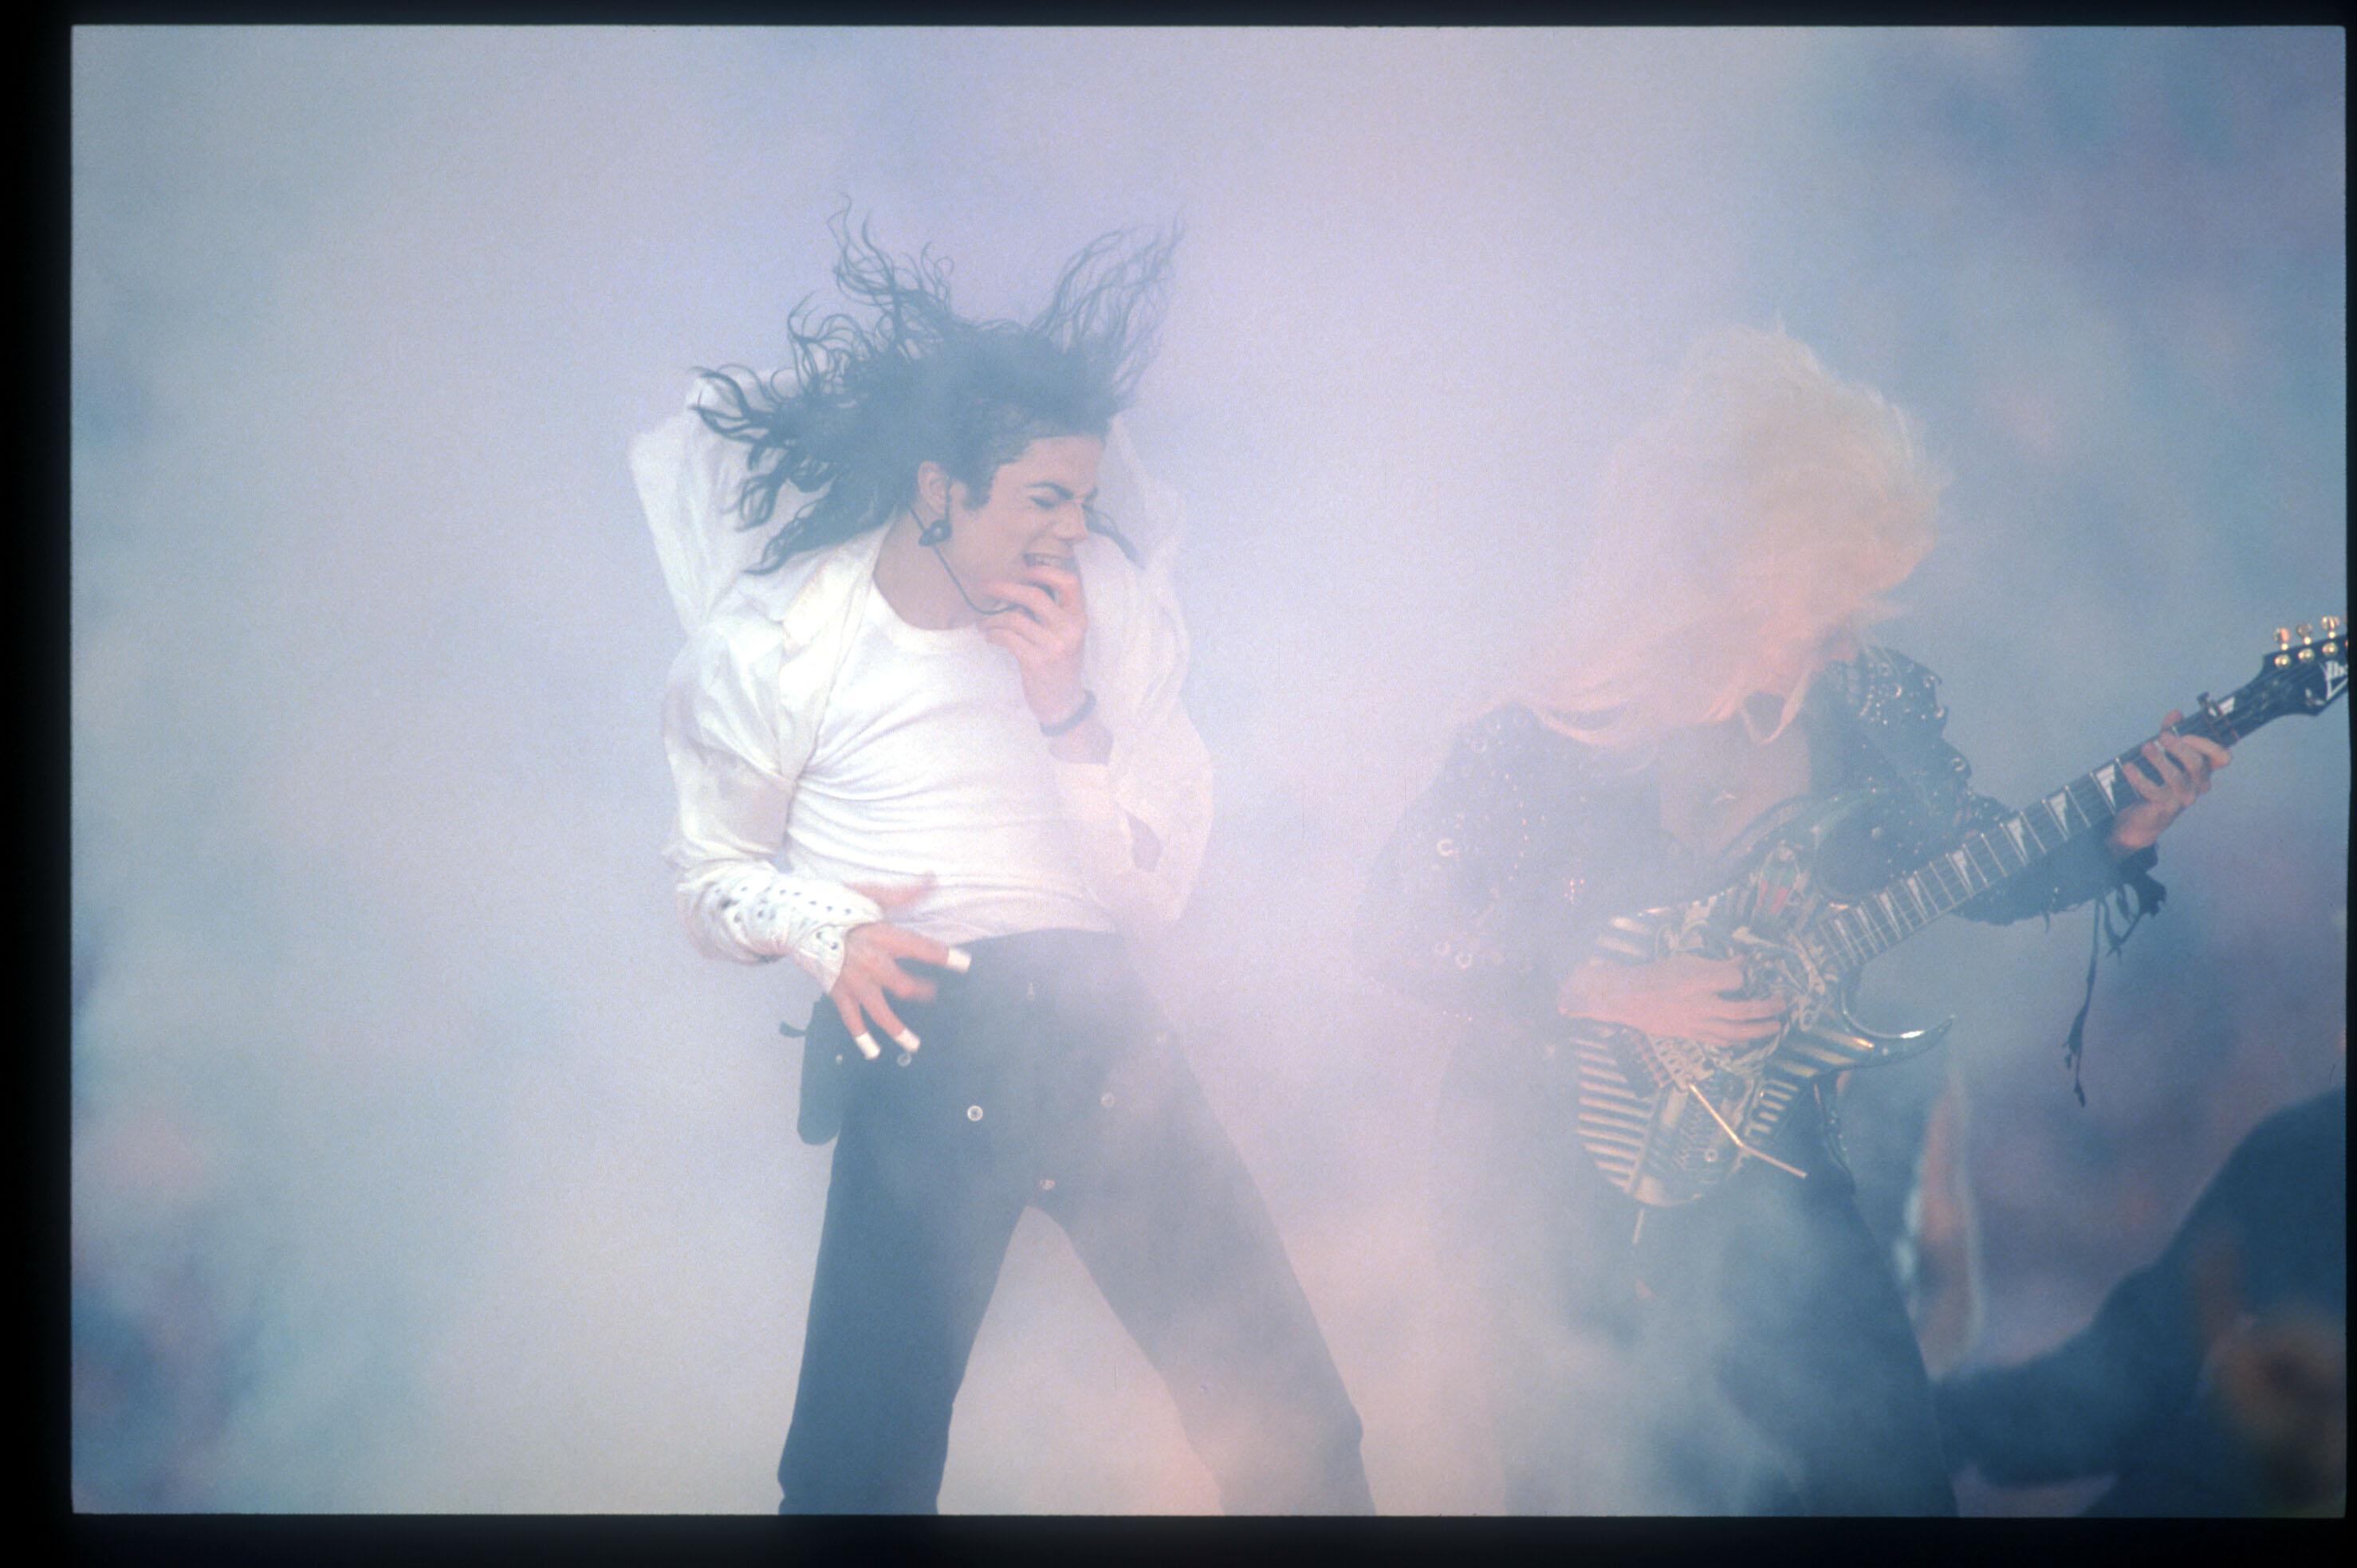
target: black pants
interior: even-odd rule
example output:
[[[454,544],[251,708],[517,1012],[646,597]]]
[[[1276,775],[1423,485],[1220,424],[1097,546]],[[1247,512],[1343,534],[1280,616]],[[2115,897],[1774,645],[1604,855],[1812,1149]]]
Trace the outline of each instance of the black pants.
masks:
[[[1053,930],[970,943],[972,972],[941,978],[937,1001],[897,1009],[923,1043],[905,1065],[888,1039],[880,1060],[862,1061],[824,1002],[812,1028],[831,1031],[851,1079],[832,1173],[795,1408],[779,1473],[787,1512],[929,1512],[936,1509],[954,1399],[1014,1228],[1027,1205],[1056,1219],[1112,1307],[1163,1378],[1229,1512],[1351,1513],[1372,1510],[1359,1453],[1360,1423],[1257,1191],[1112,936]]]
[[[1812,1160],[1806,1182],[1755,1163],[1695,1205],[1643,1211],[1602,1177],[1573,1133],[1572,1084],[1534,1048],[1478,1040],[1458,1050],[1443,1099],[1437,1176],[1446,1228],[1480,1304],[1509,1509],[1513,1512],[1919,1515],[1955,1512],[1921,1354],[1889,1266],[1859,1215],[1840,1166]],[[1810,1141],[1815,1112],[1803,1101],[1790,1119],[1798,1144]]]

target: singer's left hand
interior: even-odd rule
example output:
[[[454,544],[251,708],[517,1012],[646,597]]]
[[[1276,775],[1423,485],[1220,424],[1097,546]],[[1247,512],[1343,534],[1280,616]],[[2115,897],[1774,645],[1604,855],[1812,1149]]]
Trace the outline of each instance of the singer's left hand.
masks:
[[[2232,756],[2225,747],[2203,737],[2177,734],[2172,727],[2181,720],[2182,713],[2172,709],[2164,721],[2161,734],[2143,747],[2144,768],[2151,770],[2152,781],[2134,763],[2121,767],[2121,773],[2143,800],[2118,814],[2108,841],[2116,854],[2132,854],[2152,844],[2186,808],[2210,789],[2212,772],[2228,765]]]
[[[983,584],[984,591],[1016,607],[1013,611],[991,617],[984,624],[984,639],[1010,653],[1018,665],[1023,693],[1029,708],[1043,725],[1068,719],[1083,700],[1082,657],[1087,628],[1086,604],[1080,576],[1069,569],[1025,563],[1015,578]]]

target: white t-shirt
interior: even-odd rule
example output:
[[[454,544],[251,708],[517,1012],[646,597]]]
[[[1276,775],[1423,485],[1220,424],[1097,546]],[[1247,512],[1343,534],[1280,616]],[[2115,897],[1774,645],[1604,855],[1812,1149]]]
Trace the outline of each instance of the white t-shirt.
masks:
[[[1056,928],[1112,930],[1114,923],[1088,890],[1078,841],[1039,722],[1024,699],[1015,661],[973,627],[942,630],[915,628],[898,616],[880,591],[870,591],[845,650],[785,825],[784,860],[802,873],[839,884],[905,884],[931,875],[931,890],[892,914],[893,922],[946,943]]]

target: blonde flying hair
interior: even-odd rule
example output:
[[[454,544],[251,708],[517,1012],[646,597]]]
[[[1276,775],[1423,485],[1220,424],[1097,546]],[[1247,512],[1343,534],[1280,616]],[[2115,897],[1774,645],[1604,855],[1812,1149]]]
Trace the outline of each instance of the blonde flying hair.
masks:
[[[1763,666],[1767,629],[1858,628],[1890,613],[1878,597],[1901,581],[1932,547],[1932,520],[1945,477],[1923,456],[1910,419],[1870,390],[1834,377],[1805,346],[1779,330],[1731,328],[1699,341],[1666,401],[1615,450],[1594,501],[1585,610],[1555,634],[1523,698],[1554,728],[1638,763],[1673,729],[1728,719],[1776,676]],[[1784,692],[1783,725],[1797,713],[1806,682]]]

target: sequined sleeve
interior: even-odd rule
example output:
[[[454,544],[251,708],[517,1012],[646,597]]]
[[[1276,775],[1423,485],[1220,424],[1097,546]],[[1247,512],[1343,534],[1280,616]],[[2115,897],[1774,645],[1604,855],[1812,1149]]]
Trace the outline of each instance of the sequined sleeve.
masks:
[[[2011,807],[1973,789],[1971,764],[1943,736],[1947,711],[1939,699],[1938,678],[1922,665],[1890,650],[1870,649],[1843,671],[1844,693],[1851,725],[1892,768],[1900,787],[1911,791],[1921,809],[1914,814],[1921,834],[1912,851],[1925,857],[1953,847],[1968,835],[1993,827],[2013,814]],[[1970,919],[1999,924],[2064,911],[2125,886],[2133,890],[2139,908],[2157,907],[2162,891],[2148,875],[2158,857],[2150,847],[2126,858],[2114,856],[2102,833],[2090,831],[2031,867],[1961,906],[1954,912]]]
[[[1587,919],[1566,820],[1581,802],[1566,794],[1558,751],[1570,744],[1552,735],[1524,708],[1506,706],[1463,729],[1440,774],[1407,811],[1375,863],[1357,918],[1353,948],[1369,974],[1419,1000],[1457,1012],[1506,1012],[1551,1016],[1566,955],[1577,950]]]

